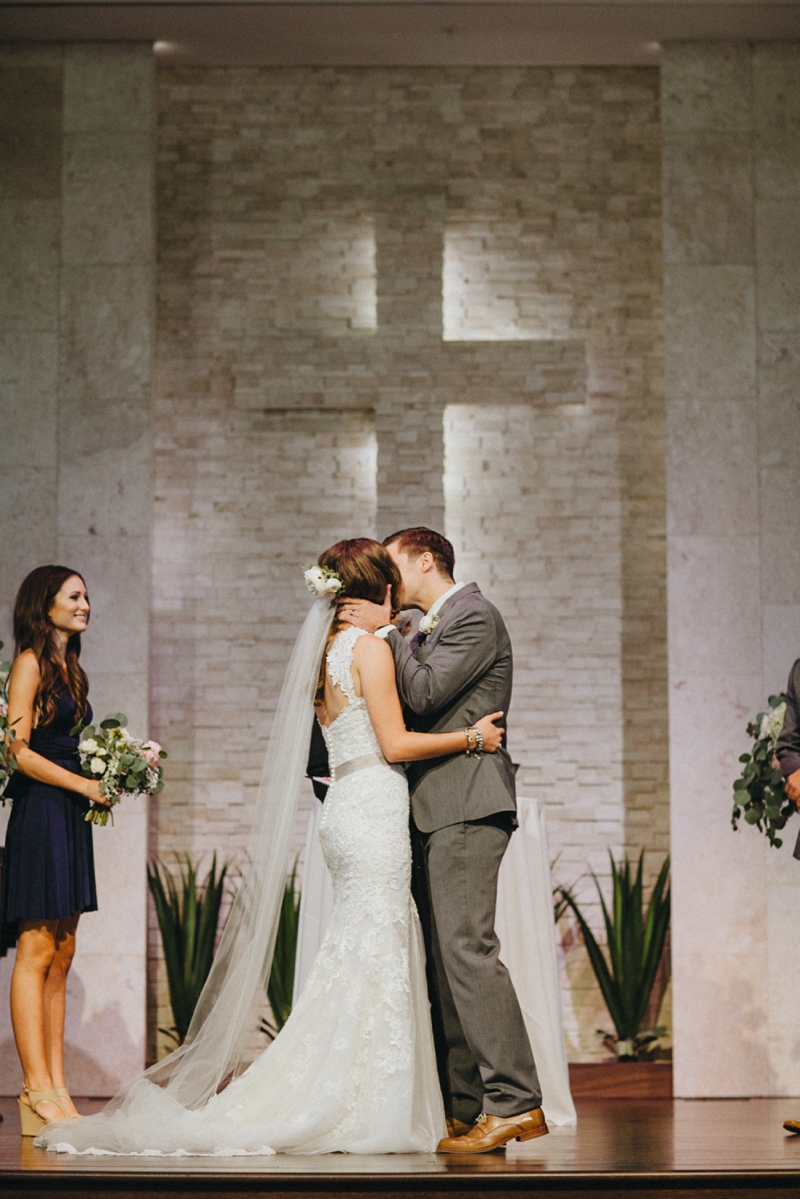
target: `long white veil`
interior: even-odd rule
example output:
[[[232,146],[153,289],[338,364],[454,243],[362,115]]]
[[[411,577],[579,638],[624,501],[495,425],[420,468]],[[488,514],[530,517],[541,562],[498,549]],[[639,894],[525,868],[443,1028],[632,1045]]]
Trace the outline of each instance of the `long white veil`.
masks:
[[[318,672],[336,606],[328,599],[315,599],[296,641],[283,684],[258,791],[246,867],[229,914],[210,973],[199,1000],[184,1045],[132,1081],[110,1101],[105,1113],[124,1107],[129,1096],[145,1079],[164,1088],[185,1109],[201,1108],[225,1081],[246,1069],[266,999],[266,986],[271,966],[287,872],[289,849],[308,755]]]

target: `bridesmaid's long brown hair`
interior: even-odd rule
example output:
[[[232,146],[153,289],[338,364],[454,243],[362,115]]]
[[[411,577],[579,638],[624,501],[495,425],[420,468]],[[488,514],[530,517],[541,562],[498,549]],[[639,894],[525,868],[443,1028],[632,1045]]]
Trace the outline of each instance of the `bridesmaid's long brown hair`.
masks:
[[[339,541],[320,555],[317,563],[336,571],[344,585],[344,594],[349,598],[362,598],[378,604],[383,604],[387,586],[391,586],[392,617],[398,612],[397,601],[401,579],[397,567],[385,547],[377,541],[366,538]],[[333,639],[339,631],[346,627],[337,617],[333,622],[328,637],[320,668],[315,704],[323,703],[327,652]]]
[[[85,583],[79,572],[59,565],[46,565],[34,569],[24,580],[19,589],[15,602],[13,624],[15,643],[15,658],[27,649],[33,650],[39,663],[40,680],[34,708],[42,728],[53,721],[57,712],[56,698],[66,690],[76,704],[76,723],[84,719],[87,709],[88,679],[79,662],[81,647],[81,633],[72,633],[67,643],[64,664],[60,659],[54,630],[49,614],[56,596],[67,579],[75,575]]]

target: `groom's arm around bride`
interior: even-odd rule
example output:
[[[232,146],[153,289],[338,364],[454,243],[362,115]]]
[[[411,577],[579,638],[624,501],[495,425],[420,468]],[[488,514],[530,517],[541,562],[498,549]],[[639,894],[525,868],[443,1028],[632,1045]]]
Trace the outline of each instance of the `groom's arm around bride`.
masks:
[[[541,1097],[536,1071],[518,1002],[507,970],[499,960],[499,944],[494,928],[497,881],[500,864],[516,822],[514,772],[504,747],[497,754],[453,757],[410,764],[408,771],[415,846],[415,894],[425,930],[435,1037],[446,1112],[451,1121],[471,1127],[483,1111],[488,1117],[459,1139],[458,1151],[486,1151],[521,1135],[524,1139],[547,1132],[539,1108]],[[502,616],[474,584],[454,584],[452,546],[444,537],[426,528],[403,530],[384,541],[402,577],[401,606],[423,610],[420,633],[411,643],[389,624],[390,609],[360,601],[342,601],[340,617],[387,638],[394,657],[407,726],[421,732],[444,732],[473,725],[485,712],[509,710],[512,682],[512,647]]]

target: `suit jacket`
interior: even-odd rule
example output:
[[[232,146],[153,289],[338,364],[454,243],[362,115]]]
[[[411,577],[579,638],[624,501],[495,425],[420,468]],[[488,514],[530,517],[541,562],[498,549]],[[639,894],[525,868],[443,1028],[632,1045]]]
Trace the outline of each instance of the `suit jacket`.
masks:
[[[436,627],[429,636],[413,647],[397,630],[386,636],[395,658],[398,688],[404,706],[407,728],[424,732],[448,732],[467,726],[493,711],[501,710],[507,715],[511,700],[513,667],[511,642],[500,612],[484,597],[474,582],[457,591],[442,607]],[[419,830],[426,833],[464,821],[475,820],[501,812],[516,810],[514,772],[505,744],[497,753],[468,757],[463,753],[449,757],[410,763],[407,768],[413,818]]]
[[[776,743],[775,751],[784,779],[800,768],[800,708],[799,704],[800,692],[800,658],[794,662],[791,669],[787,686],[787,704],[783,726]],[[800,834],[798,834],[793,857],[800,860]]]
[[[800,658],[792,665],[787,687],[787,706],[782,730],[777,740],[775,750],[783,776],[786,778],[800,768],[800,708],[797,701],[800,696]]]

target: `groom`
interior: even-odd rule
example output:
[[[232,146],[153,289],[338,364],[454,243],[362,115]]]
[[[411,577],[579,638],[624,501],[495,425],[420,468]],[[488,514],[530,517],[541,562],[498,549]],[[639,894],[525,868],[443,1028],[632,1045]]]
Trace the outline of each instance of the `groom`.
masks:
[[[498,955],[500,948],[494,925],[498,871],[516,821],[514,772],[504,747],[494,755],[453,757],[412,763],[408,768],[415,856],[414,891],[426,936],[428,976],[440,1077],[451,1136],[440,1142],[439,1152],[480,1153],[500,1148],[517,1137],[525,1140],[547,1133],[536,1069],[513,984]],[[396,532],[384,542],[401,575],[400,607],[422,609],[420,632],[410,643],[391,623],[390,601],[381,607],[364,600],[342,600],[340,618],[385,638],[393,652],[407,726],[415,731],[438,732],[464,728],[492,711],[509,711],[512,683],[512,646],[501,615],[474,584],[453,583],[454,555],[450,541],[424,526]]]

